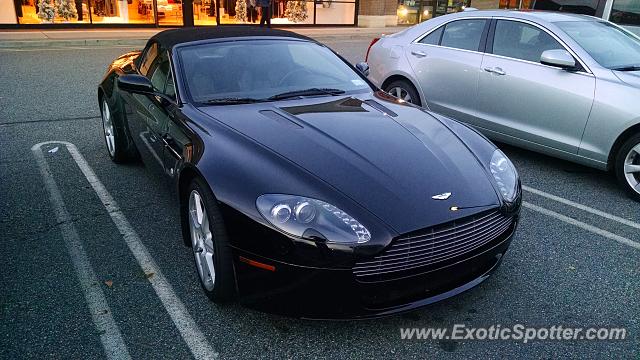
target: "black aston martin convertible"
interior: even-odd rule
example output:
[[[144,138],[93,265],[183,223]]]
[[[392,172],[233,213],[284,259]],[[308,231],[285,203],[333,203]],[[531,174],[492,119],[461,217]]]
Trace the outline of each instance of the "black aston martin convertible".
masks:
[[[239,301],[267,311],[312,318],[359,318],[385,315],[413,309],[457,294],[482,282],[500,264],[517,227],[521,198],[520,182],[514,166],[492,143],[465,125],[396,99],[374,87],[366,78],[366,64],[353,67],[333,51],[311,39],[291,32],[247,27],[166,30],[151,38],[144,50],[127,53],[114,60],[97,90],[109,156],[117,163],[140,157],[147,168],[170,182],[179,202],[184,243],[191,247],[202,289],[215,302]]]

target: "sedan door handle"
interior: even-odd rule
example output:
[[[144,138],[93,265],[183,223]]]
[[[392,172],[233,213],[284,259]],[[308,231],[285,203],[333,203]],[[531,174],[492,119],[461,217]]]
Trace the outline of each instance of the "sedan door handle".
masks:
[[[500,67],[491,68],[488,67],[484,68],[484,71],[496,74],[497,75],[506,75],[506,71],[505,73]]]
[[[411,54],[419,58],[426,57],[427,55],[427,54],[421,51],[411,51]]]

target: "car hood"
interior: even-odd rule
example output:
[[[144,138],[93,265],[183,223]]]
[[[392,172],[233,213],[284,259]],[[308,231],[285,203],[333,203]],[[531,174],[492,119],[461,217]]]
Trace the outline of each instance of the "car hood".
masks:
[[[479,207],[496,206],[500,201],[485,169],[461,139],[436,118],[414,107],[395,105],[371,98],[343,96],[246,105],[202,107],[203,112],[295,163],[343,193],[368,210],[400,234],[446,222],[456,217],[479,211]],[[436,200],[431,197],[445,193],[453,194],[446,200]],[[452,205],[461,208],[455,215],[451,209]]]
[[[613,71],[614,74],[623,82],[634,87],[639,88],[640,88],[640,71]]]

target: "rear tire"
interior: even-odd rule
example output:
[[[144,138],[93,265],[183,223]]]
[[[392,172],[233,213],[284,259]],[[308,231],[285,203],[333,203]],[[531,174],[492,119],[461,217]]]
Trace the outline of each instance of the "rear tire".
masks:
[[[400,79],[392,82],[385,87],[384,91],[395,97],[403,100],[418,106],[422,106],[419,94],[413,85],[407,80]]]
[[[214,195],[204,180],[200,178],[194,178],[185,192],[187,206],[183,208],[189,228],[189,237],[197,273],[203,290],[208,297],[215,303],[226,303],[235,299],[236,293],[233,259],[224,223]]]
[[[636,134],[628,139],[622,146],[618,152],[615,159],[615,173],[620,183],[626,190],[629,195],[636,200],[640,201],[640,134]]]
[[[120,115],[108,103],[106,98],[102,97],[100,107],[104,138],[108,153],[113,162],[118,163],[125,163],[137,158],[137,153],[134,147],[130,145],[130,142],[124,129],[124,125]]]

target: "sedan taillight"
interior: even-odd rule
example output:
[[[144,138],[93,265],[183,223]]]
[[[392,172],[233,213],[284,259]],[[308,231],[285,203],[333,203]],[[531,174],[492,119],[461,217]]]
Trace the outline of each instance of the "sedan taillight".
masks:
[[[379,38],[374,38],[371,42],[367,50],[367,52],[365,58],[365,62],[369,61],[368,60],[368,57],[372,46],[381,39]]]

